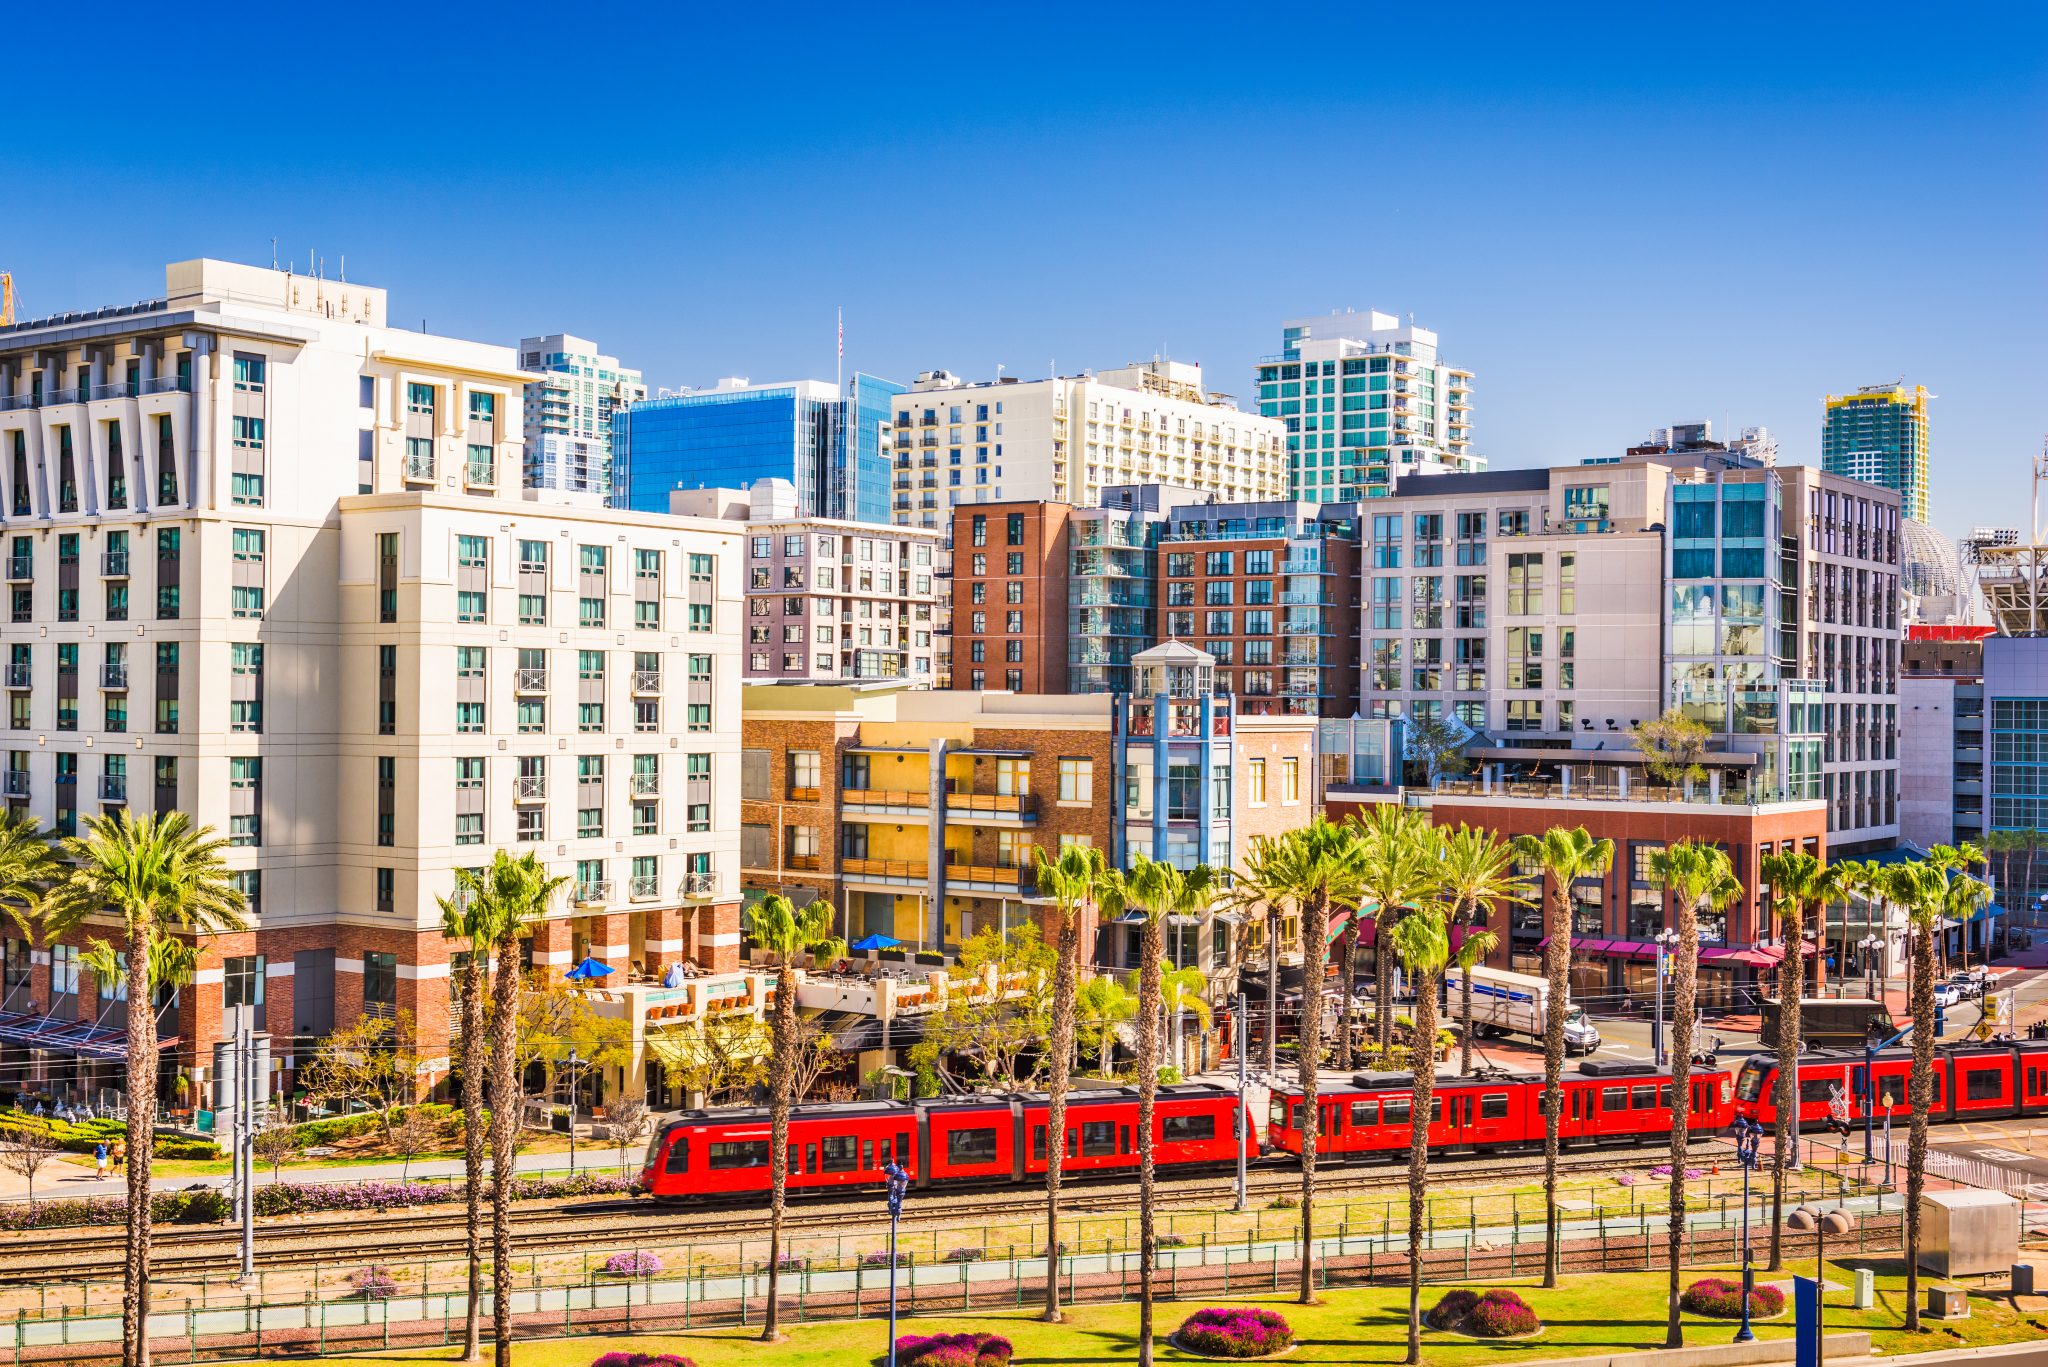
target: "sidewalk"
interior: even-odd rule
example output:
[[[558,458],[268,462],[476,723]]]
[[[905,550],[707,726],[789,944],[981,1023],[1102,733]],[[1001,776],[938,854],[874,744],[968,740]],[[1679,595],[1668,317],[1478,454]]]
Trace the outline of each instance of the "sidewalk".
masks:
[[[38,1201],[126,1195],[126,1176],[116,1171],[104,1180],[96,1177],[88,1159],[84,1168],[61,1160],[45,1168],[34,1185]],[[377,1162],[325,1167],[286,1167],[277,1180],[287,1184],[340,1182],[399,1181],[406,1168],[401,1162]],[[622,1171],[616,1146],[579,1144],[573,1171],[580,1173],[616,1173]],[[410,1181],[461,1179],[466,1168],[461,1157],[414,1160],[409,1169]],[[152,1172],[154,1191],[184,1190],[199,1186],[227,1189],[231,1183],[229,1174],[165,1176]],[[567,1152],[524,1155],[515,1160],[515,1171],[526,1176],[543,1172],[566,1176],[571,1170]],[[19,1175],[0,1170],[0,1200],[27,1199],[27,1184]],[[630,1148],[626,1171],[637,1174],[645,1141]],[[269,1168],[258,1164],[257,1185],[270,1185],[274,1179]]]

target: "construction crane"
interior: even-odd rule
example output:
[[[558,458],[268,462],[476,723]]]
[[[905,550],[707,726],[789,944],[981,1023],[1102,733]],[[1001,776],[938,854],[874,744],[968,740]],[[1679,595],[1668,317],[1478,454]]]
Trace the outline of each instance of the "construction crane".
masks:
[[[12,325],[15,320],[15,301],[12,277],[10,273],[0,271],[0,327]]]

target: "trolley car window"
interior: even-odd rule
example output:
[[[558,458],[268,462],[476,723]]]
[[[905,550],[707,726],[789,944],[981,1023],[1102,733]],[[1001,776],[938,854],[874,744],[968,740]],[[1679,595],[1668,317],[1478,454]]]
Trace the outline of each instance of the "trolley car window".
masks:
[[[1509,1112],[1509,1098],[1504,1094],[1488,1094],[1481,1097],[1479,1115],[1481,1120],[1495,1120],[1508,1118]]]
[[[1215,1119],[1213,1115],[1183,1115],[1164,1117],[1161,1127],[1161,1139],[1165,1142],[1201,1142],[1215,1140]]]
[[[1623,1087],[1602,1088],[1601,1095],[1601,1107],[1603,1111],[1625,1111],[1627,1107],[1628,1088]]]
[[[858,1170],[858,1138],[853,1136],[824,1137],[820,1143],[821,1154],[820,1159],[822,1172],[850,1172]]]
[[[1802,1103],[1825,1103],[1831,1100],[1834,1088],[1841,1086],[1839,1079],[1827,1078],[1811,1078],[1801,1077],[1799,1084],[1799,1098]]]
[[[1117,1151],[1116,1123],[1112,1121],[1083,1122],[1081,1129],[1081,1157],[1103,1157],[1114,1156]]]
[[[898,1134],[895,1144],[895,1156],[898,1162],[906,1166],[910,1163],[912,1154],[910,1133],[904,1132]]]
[[[875,1160],[875,1146],[873,1140],[863,1140],[862,1145],[862,1153],[861,1170],[868,1171],[876,1170],[878,1166]]]
[[[1673,1104],[1673,1088],[1667,1084],[1660,1087],[1658,1091],[1658,1106],[1669,1110]]]
[[[1632,1089],[1632,1105],[1634,1109],[1653,1109],[1657,1104],[1657,1088],[1653,1086],[1637,1086]]]
[[[947,1138],[948,1162],[954,1165],[969,1165],[995,1162],[997,1155],[997,1131],[993,1128],[950,1131]]]
[[[664,1169],[668,1173],[685,1173],[689,1171],[688,1158],[688,1140],[678,1135],[669,1148]]]
[[[1379,1124],[1378,1116],[1379,1104],[1377,1099],[1350,1102],[1350,1122],[1353,1127],[1372,1126]]]
[[[1043,1125],[1033,1126],[1032,1135],[1032,1146],[1031,1150],[1032,1158],[1037,1161],[1044,1161],[1048,1160],[1047,1145],[1047,1127]]]
[[[1753,1062],[1745,1063],[1738,1079],[1736,1091],[1737,1099],[1747,1102],[1756,1102],[1761,1098],[1767,1069]]]
[[[2004,1092],[2004,1079],[2002,1071],[1996,1068],[1984,1068],[1965,1073],[1965,1099],[1973,1101],[2001,1100]]]
[[[708,1146],[707,1167],[712,1170],[719,1170],[767,1166],[770,1160],[770,1147],[768,1141],[714,1142]]]
[[[1405,1125],[1409,1123],[1412,1115],[1412,1100],[1408,1098],[1385,1098],[1382,1103],[1382,1111],[1383,1123],[1390,1125]]]

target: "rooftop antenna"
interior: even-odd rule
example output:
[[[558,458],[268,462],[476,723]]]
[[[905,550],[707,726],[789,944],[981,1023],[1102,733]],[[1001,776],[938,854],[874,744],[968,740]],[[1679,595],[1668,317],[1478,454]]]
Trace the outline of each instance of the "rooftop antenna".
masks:
[[[339,259],[339,278],[340,282],[345,284],[346,279],[345,266],[345,253]]]
[[[278,268],[277,245],[277,239],[274,235],[270,240],[272,249],[272,269],[274,273]]]

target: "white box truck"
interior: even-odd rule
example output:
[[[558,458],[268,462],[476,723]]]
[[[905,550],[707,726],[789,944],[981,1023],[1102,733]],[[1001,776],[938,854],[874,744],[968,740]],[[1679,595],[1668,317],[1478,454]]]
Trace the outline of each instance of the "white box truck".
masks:
[[[1471,970],[1474,1033],[1479,1036],[1510,1034],[1541,1040],[1546,1031],[1549,984],[1543,977],[1477,966]],[[1582,1008],[1567,1005],[1565,1024],[1565,1054],[1591,1054],[1601,1046],[1601,1037]],[[1446,971],[1446,1023],[1462,1023],[1464,969],[1453,967]]]

